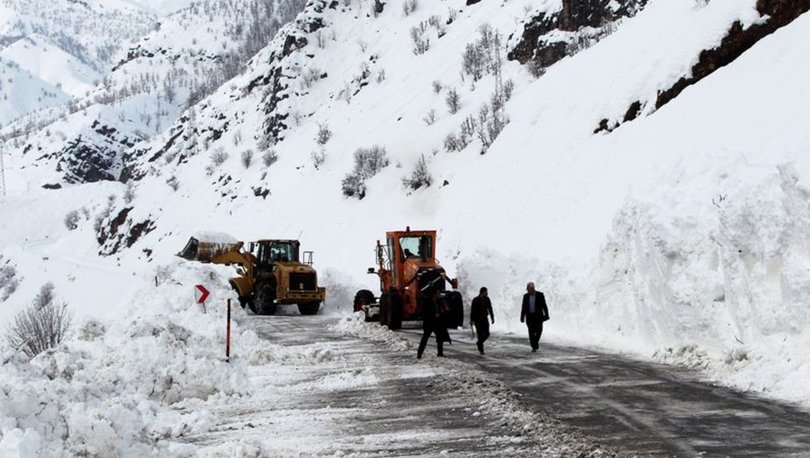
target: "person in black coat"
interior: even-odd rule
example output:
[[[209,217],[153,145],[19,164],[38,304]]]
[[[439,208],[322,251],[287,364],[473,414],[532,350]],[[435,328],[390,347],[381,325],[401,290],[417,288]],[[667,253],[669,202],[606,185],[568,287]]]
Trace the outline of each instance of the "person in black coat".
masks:
[[[484,343],[490,335],[489,327],[490,321],[494,324],[494,315],[491,302],[488,296],[488,292],[486,287],[482,287],[478,296],[473,299],[470,311],[470,323],[475,326],[476,331],[478,338],[476,344],[480,354],[484,356]]]
[[[449,341],[449,334],[444,323],[441,300],[438,289],[433,288],[433,290],[430,294],[430,298],[423,303],[421,312],[423,324],[423,334],[418,349],[417,358],[421,359],[431,334],[435,333],[438,352],[436,356],[443,357],[443,344],[445,340]]]
[[[520,321],[526,323],[528,330],[532,352],[536,352],[539,347],[539,342],[543,329],[543,322],[549,320],[549,314],[546,302],[543,293],[535,291],[535,285],[532,281],[527,284],[527,292],[523,297]]]

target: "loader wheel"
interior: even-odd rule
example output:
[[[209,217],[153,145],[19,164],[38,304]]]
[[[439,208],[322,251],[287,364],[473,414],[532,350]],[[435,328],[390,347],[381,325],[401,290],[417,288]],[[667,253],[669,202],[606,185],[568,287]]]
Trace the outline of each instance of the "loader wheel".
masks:
[[[277,305],[275,302],[276,295],[275,294],[275,285],[270,282],[265,282],[256,286],[253,303],[254,308],[256,313],[260,315],[274,315],[277,309]]]
[[[390,308],[390,297],[388,293],[383,293],[380,297],[379,321],[381,325],[386,326],[388,325],[388,311]]]
[[[315,315],[319,312],[320,306],[320,302],[310,302],[308,303],[298,304],[298,310],[301,315]]]
[[[357,291],[354,300],[354,312],[362,311],[364,305],[369,305],[374,303],[374,294],[368,290],[365,289]]]
[[[449,326],[458,328],[463,326],[464,316],[463,301],[461,295],[458,291],[453,291],[448,293],[446,299],[449,310]]]
[[[402,328],[403,314],[402,304],[398,294],[389,294],[388,299],[389,304],[387,308],[387,325],[390,330],[398,330]]]

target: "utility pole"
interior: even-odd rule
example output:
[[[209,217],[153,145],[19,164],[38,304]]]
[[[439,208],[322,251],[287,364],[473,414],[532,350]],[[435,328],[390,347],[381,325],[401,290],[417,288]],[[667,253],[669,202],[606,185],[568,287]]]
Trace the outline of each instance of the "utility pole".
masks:
[[[0,149],[0,192],[2,192],[2,196],[6,196],[5,173],[4,164],[4,160],[3,158],[5,154],[1,146]]]

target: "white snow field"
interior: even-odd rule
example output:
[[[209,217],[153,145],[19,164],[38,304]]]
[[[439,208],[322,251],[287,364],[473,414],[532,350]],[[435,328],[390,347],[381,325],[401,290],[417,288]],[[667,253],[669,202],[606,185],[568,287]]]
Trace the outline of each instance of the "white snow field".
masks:
[[[114,183],[66,185],[55,191],[40,188],[62,175],[51,160],[38,161],[16,148],[6,158],[8,195],[0,199],[0,266],[14,266],[17,285],[2,303],[1,325],[6,326],[48,280],[77,316],[70,342],[27,363],[5,347],[0,378],[0,450],[18,450],[20,454],[144,453],[142,436],[176,439],[179,429],[202,431],[211,423],[204,411],[185,415],[169,407],[185,398],[219,398],[245,391],[239,363],[229,377],[221,376],[222,303],[229,295],[224,279],[230,270],[190,264],[173,257],[198,230],[229,233],[238,239],[300,238],[303,249],[312,250],[328,297],[323,313],[348,312],[355,289],[378,286],[365,272],[374,262],[373,244],[388,230],[438,229],[439,258],[451,274],[459,276],[466,304],[481,286],[488,286],[497,317],[493,332],[523,332],[518,306],[526,281],[535,281],[548,298],[551,315],[543,339],[610,350],[698,369],[711,381],[809,406],[810,346],[810,133],[810,15],[805,14],[653,113],[655,95],[688,73],[702,50],[717,46],[732,23],[756,24],[755,0],[656,0],[593,47],[557,63],[537,80],[519,63],[503,60],[503,78],[516,86],[504,110],[510,122],[483,155],[477,138],[461,151],[446,152],[444,139],[489,100],[496,82],[491,74],[474,83],[461,73],[462,52],[486,23],[506,37],[521,35],[524,19],[537,11],[558,9],[560,1],[483,2],[467,7],[464,0],[424,2],[406,18],[398,1],[390,1],[377,18],[364,1],[317,12],[312,0],[298,22],[289,25],[235,77],[135,155],[134,169],[142,173],[127,203],[125,185]],[[340,183],[352,169],[355,150],[374,145],[384,146],[391,163],[368,180],[364,199],[343,196]],[[130,206],[121,230],[149,220],[154,229],[115,254],[101,257],[93,220],[100,215],[105,225]],[[432,27],[429,51],[414,54],[410,30],[435,14],[445,26],[441,38]],[[617,119],[633,101],[651,102],[642,116],[610,133],[593,134],[602,118]],[[267,167],[263,163],[268,118],[286,115],[287,128],[273,147],[279,159]],[[431,186],[409,191],[401,182],[424,155],[433,179]],[[193,284],[202,282],[215,292],[207,316],[191,306]],[[254,83],[278,70],[287,96],[271,109],[269,86]],[[281,58],[287,36],[305,36],[308,43]],[[445,99],[451,87],[460,94],[461,110],[450,115]],[[78,228],[69,231],[62,221],[70,210],[79,210]],[[315,142],[320,125],[328,125],[332,137],[323,146]],[[78,438],[94,433],[92,440],[61,441],[67,428]],[[325,26],[311,33],[305,20],[320,17]],[[44,409],[35,409],[25,399],[48,399]],[[240,159],[247,149],[255,154],[249,168]],[[211,155],[221,151],[228,156],[217,166]],[[236,330],[237,339],[249,339],[248,331]],[[312,152],[325,155],[316,168]],[[117,196],[108,212],[108,194]]]

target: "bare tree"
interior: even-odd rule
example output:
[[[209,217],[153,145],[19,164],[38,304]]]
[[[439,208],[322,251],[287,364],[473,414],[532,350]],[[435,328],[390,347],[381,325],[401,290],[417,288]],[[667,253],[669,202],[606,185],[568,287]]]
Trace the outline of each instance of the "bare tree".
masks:
[[[72,315],[65,303],[55,304],[53,292],[54,288],[52,283],[46,283],[41,289],[40,293],[29,307],[17,313],[6,335],[7,342],[12,348],[23,351],[27,356],[31,358],[48,349],[56,346],[64,340],[69,330],[72,319]]]
[[[253,150],[249,149],[244,151],[243,151],[241,155],[241,162],[245,169],[249,169],[252,164],[253,160],[253,154],[254,156]]]
[[[446,102],[450,113],[454,114],[458,112],[460,108],[460,97],[456,89],[453,88],[448,91],[446,98]]]

